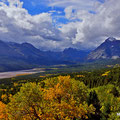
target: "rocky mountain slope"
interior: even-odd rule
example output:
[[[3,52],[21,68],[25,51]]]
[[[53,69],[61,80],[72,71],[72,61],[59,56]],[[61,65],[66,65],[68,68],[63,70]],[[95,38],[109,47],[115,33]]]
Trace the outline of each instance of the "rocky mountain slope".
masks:
[[[71,64],[77,62],[82,62],[88,54],[90,52],[86,51],[82,51],[75,49],[71,48],[65,49],[65,50],[61,52],[43,51],[40,50],[36,48],[31,44],[27,43],[17,44],[19,43],[10,42],[6,42],[0,41],[0,71],[5,71],[18,70],[31,68],[36,67],[40,65],[48,65],[65,64]]]
[[[112,37],[109,37],[109,38],[104,41],[106,42],[104,42],[98,47],[88,55],[87,59],[90,60],[106,59],[115,59],[120,58],[120,40],[118,40]]]

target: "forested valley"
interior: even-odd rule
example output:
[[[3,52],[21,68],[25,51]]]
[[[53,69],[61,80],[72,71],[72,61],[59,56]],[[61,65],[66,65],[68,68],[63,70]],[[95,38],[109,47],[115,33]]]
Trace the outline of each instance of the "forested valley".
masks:
[[[99,70],[89,71],[85,71],[69,73],[59,73],[39,75],[40,74],[28,76],[17,77],[6,79],[0,79],[0,118],[2,120],[119,120],[120,118],[120,66],[113,68],[107,68]]]

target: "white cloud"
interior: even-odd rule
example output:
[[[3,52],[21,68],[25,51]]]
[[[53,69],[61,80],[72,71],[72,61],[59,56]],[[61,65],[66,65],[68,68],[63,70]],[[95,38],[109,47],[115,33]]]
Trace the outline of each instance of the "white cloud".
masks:
[[[57,41],[61,41],[61,39],[64,39],[64,35],[57,29],[53,26],[52,21],[51,14],[49,13],[42,13],[37,15],[31,16],[26,9],[22,8],[22,3],[18,0],[8,0],[9,4],[10,5],[6,5],[4,2],[0,2],[1,6],[0,7],[0,16],[2,16],[0,19],[0,39],[6,41],[19,42],[19,43],[23,42],[27,42],[31,43],[37,47],[44,47],[45,50],[46,48],[47,50],[49,41],[53,41],[51,42]],[[46,45],[44,44],[45,42],[46,44]],[[43,45],[45,46],[42,46]]]
[[[92,8],[96,1],[97,0],[49,0],[49,6],[55,6],[62,7],[75,6],[75,7],[83,9],[84,8],[89,9],[87,8]]]
[[[106,0],[104,4],[100,3],[95,0],[46,0],[42,1],[42,4],[47,3],[48,6],[64,7],[65,17],[70,20],[75,20],[77,19],[82,21],[74,21],[70,22],[67,24],[61,24],[61,28],[55,28],[53,25],[53,20],[51,16],[52,12],[53,13],[58,11],[50,11],[47,13],[42,13],[34,16],[30,15],[26,9],[22,8],[23,3],[18,0],[8,0],[9,4],[8,6],[2,2],[0,2],[0,16],[2,16],[0,19],[0,39],[5,41],[22,42],[27,42],[31,43],[37,47],[47,50],[61,50],[67,47],[75,47],[81,49],[89,49],[93,48],[97,46],[104,41],[106,37],[112,36],[118,38],[120,38],[120,23],[119,25],[120,17],[120,9],[119,4],[120,6],[120,0]],[[95,11],[96,13],[97,14],[92,14],[88,11]]]
[[[65,9],[64,12],[65,10],[66,18],[71,19],[76,19],[77,17],[77,13],[78,15],[80,10],[81,12],[86,11],[94,11],[97,5],[101,3],[96,0],[49,0],[48,5],[50,6],[57,7],[55,6],[60,7],[61,7]]]
[[[72,32],[70,31],[75,31],[74,34],[72,34],[68,37],[71,38],[73,44],[75,45],[80,44],[79,48],[92,48],[96,47],[104,41],[107,37],[112,36],[118,38],[120,38],[120,23],[119,25],[120,17],[120,9],[119,4],[120,6],[120,0],[115,0],[117,1],[111,0],[105,0],[107,1],[103,4],[96,4],[97,7],[95,13],[96,11],[96,14],[92,14],[85,10],[77,10],[75,16],[73,17],[77,18],[82,19],[82,22],[79,22],[69,23],[66,25],[63,24],[61,30],[63,33],[68,34]],[[68,15],[69,17],[71,16],[69,15]]]

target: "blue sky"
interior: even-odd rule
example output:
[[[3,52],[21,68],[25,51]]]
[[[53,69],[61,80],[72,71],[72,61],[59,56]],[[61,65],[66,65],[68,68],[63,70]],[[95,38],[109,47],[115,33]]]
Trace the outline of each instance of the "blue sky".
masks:
[[[70,20],[65,17],[65,13],[64,11],[65,7],[61,6],[62,7],[58,6],[60,7],[56,6],[50,6],[48,5],[49,1],[50,0],[19,0],[22,1],[24,3],[23,6],[23,8],[27,9],[29,13],[29,14],[34,15],[35,15],[45,12],[45,13],[48,12],[52,12],[51,15],[53,19],[53,21],[55,21],[54,25],[55,23],[56,25],[61,23],[66,24],[70,22],[79,21],[81,21],[77,19],[75,20]],[[92,14],[95,14],[95,10],[94,12],[92,9],[88,11]],[[101,3],[104,3],[104,0],[95,0],[98,1]]]
[[[40,3],[39,0],[19,0],[22,1],[24,3],[23,6],[23,7],[29,11],[29,13],[33,15],[38,14],[43,12],[47,12],[53,10],[64,12],[64,8],[60,7],[54,7],[56,6],[52,7],[49,6],[45,3],[47,2],[43,2],[46,0],[40,0]],[[98,0],[99,2],[104,3],[104,0]]]
[[[53,11],[51,10],[61,11],[64,15],[63,11],[64,13],[64,8],[62,7],[55,7],[57,6],[52,7],[48,6],[46,2],[43,2],[46,0],[39,0],[41,1],[37,0],[19,0],[23,2],[24,2],[23,7],[28,10],[30,14],[34,15],[37,14],[44,12]],[[104,3],[104,0],[95,0],[100,2],[103,3]]]
[[[36,47],[43,50],[52,50],[56,51],[63,50],[67,48],[71,47],[83,50],[83,49],[87,49],[87,50],[96,48],[99,45],[108,37],[112,36],[118,38],[120,38],[120,23],[119,25],[120,17],[120,0],[0,0],[0,39],[4,41],[18,42],[19,43],[28,42],[32,44]]]
[[[32,15],[36,15],[42,13],[51,12],[51,15],[53,19],[53,21],[55,21],[54,25],[56,25],[60,23],[64,23],[65,24],[69,22],[69,20],[64,17],[65,15],[64,8],[62,7],[55,7],[57,6],[52,7],[47,5],[44,1],[44,0],[43,1],[43,3],[42,0],[41,1],[41,2],[38,2],[38,0],[30,0],[32,1],[28,0],[21,0],[23,3],[24,1],[23,8],[27,9],[30,14]]]

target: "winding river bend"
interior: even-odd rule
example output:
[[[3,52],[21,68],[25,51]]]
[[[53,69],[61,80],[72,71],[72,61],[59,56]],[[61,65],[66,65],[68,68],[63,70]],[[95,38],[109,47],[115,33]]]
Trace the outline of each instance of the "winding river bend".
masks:
[[[25,70],[16,71],[6,72],[0,72],[0,79],[9,78],[22,75],[23,73],[23,75],[32,74],[43,72],[45,72],[45,69],[41,68],[33,68],[35,69]]]

